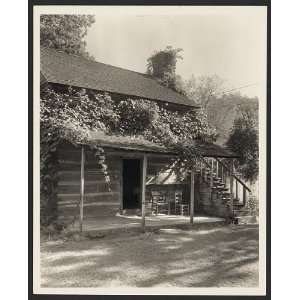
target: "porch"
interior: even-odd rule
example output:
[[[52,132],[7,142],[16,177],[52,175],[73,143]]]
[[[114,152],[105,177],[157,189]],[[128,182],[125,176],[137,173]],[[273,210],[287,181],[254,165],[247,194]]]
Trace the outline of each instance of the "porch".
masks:
[[[97,136],[93,139],[104,148],[110,182],[107,184],[91,151],[84,144],[79,148],[64,148],[60,150],[59,192],[58,213],[70,230],[83,232],[98,231],[125,230],[137,228],[142,230],[169,227],[186,227],[219,223],[223,223],[236,215],[236,208],[244,207],[249,190],[245,185],[233,172],[233,161],[234,155],[221,148],[214,145],[199,145],[202,155],[199,165],[193,166],[185,172],[183,181],[178,175],[183,175],[182,171],[174,172],[174,166],[178,161],[178,154],[170,152],[166,148],[148,143],[141,145],[136,140],[124,141],[119,136],[117,141]],[[229,161],[230,165],[226,165],[224,160]],[[242,185],[242,193],[238,186]]]
[[[108,232],[121,231],[125,232],[129,230],[140,230],[142,220],[142,216],[134,215],[123,215],[117,214],[114,216],[109,216],[100,218],[90,219],[84,220],[82,229],[86,233],[104,233]],[[173,215],[157,214],[159,215],[147,216],[145,220],[145,225],[149,231],[165,228],[186,228],[190,227],[190,217],[188,216]],[[223,218],[204,216],[194,216],[193,223],[193,227],[207,227],[215,225],[221,225],[225,224],[225,219]],[[78,231],[79,224],[80,223],[76,222],[70,229],[74,231]]]

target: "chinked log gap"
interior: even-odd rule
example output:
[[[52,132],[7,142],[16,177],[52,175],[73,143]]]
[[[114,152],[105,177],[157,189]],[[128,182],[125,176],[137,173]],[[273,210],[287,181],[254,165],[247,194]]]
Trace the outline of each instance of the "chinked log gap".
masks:
[[[81,147],[81,165],[80,182],[80,208],[79,225],[79,230],[81,234],[83,231],[83,214],[84,196],[84,176],[85,158],[85,152],[83,144]]]

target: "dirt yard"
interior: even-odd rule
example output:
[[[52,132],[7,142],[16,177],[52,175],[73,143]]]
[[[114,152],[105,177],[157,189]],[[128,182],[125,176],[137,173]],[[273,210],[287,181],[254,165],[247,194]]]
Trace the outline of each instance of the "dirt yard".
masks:
[[[111,287],[115,286],[146,287],[254,287],[258,286],[258,225],[232,225],[227,226],[196,230],[162,229],[156,233],[124,233],[117,235],[112,235],[93,240],[73,241],[49,241],[41,243],[41,259],[42,287]]]

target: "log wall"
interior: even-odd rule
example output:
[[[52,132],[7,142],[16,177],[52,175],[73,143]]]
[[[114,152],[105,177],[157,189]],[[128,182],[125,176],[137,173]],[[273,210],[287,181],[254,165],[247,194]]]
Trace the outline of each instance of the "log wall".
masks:
[[[84,220],[116,215],[122,207],[122,158],[115,156],[110,156],[106,153],[106,162],[108,166],[108,173],[110,177],[110,181],[109,186],[105,181],[103,174],[98,167],[96,159],[91,151],[85,150],[85,185],[84,208],[83,214]],[[65,144],[60,147],[58,154],[59,159],[58,184],[57,190],[58,200],[58,214],[60,219],[67,220],[73,220],[79,216],[80,186],[80,168],[81,154],[80,147],[75,148],[73,145]],[[157,190],[166,191],[167,200],[173,202],[176,190],[182,190],[184,202],[189,204],[190,198],[190,180],[188,174],[185,179],[177,177],[170,167],[172,160],[167,158],[150,158],[148,159],[146,194],[146,204],[149,209],[151,200],[151,190]],[[228,213],[228,208],[218,200],[214,193],[211,198],[209,185],[202,181],[200,174],[195,174],[195,202],[194,206],[196,214],[206,214],[214,216],[226,216]],[[147,213],[151,212],[147,209]]]
[[[108,166],[108,172],[110,176],[110,181],[109,186],[106,182],[103,174],[98,167],[96,159],[91,151],[85,150],[85,179],[84,214],[84,219],[95,218],[114,215],[120,210],[121,171],[121,160],[115,158],[113,159],[107,158],[106,162]],[[59,159],[58,184],[57,190],[58,202],[58,210],[59,218],[64,219],[72,219],[79,214],[80,186],[80,160],[81,156],[80,147],[76,148],[70,145],[65,144],[60,147],[58,154]]]

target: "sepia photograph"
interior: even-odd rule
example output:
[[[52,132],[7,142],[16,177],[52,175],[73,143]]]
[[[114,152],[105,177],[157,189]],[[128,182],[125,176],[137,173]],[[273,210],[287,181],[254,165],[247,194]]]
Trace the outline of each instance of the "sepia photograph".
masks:
[[[34,67],[33,106],[34,173],[33,186],[33,292],[37,294],[200,295],[266,295],[266,275],[267,153],[267,6],[83,6],[35,5],[33,9],[33,63]]]

